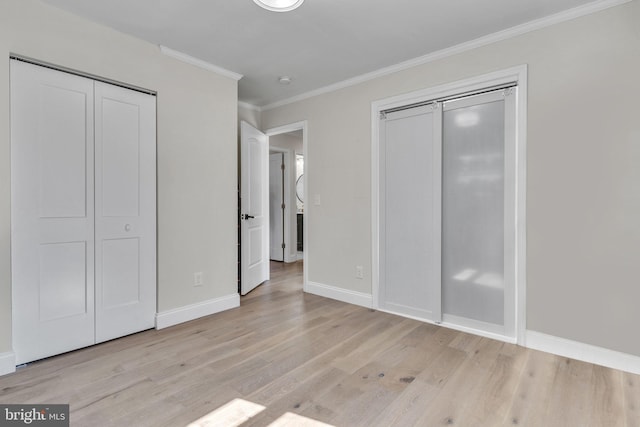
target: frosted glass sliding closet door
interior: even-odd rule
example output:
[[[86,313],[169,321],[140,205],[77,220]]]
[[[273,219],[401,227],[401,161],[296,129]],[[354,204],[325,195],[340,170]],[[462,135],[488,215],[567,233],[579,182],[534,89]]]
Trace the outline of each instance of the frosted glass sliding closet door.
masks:
[[[515,86],[476,94],[464,95],[384,111],[380,120],[380,218],[379,239],[380,255],[378,304],[381,309],[407,316],[510,338],[515,337]]]
[[[506,111],[512,110],[512,105],[506,105],[512,89],[508,89],[446,102],[443,107],[442,135],[442,309],[444,321],[500,334],[512,331],[505,331],[506,322],[513,314],[512,291],[513,283],[509,279],[513,261],[505,258],[506,248],[513,237],[505,226],[505,218],[510,217],[510,212],[505,212],[505,182],[514,178],[505,174],[510,169],[505,167],[505,151],[508,146],[513,146],[513,140],[506,137],[511,127]]]

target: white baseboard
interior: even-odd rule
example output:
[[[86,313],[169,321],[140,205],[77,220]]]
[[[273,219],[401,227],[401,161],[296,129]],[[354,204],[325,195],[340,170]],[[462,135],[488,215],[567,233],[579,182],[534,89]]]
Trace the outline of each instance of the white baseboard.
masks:
[[[309,281],[305,287],[305,292],[344,302],[369,308],[372,308],[372,295],[323,284]]]
[[[0,353],[0,376],[8,374],[15,372],[16,368],[15,359],[15,354],[12,352],[6,352],[4,353]]]
[[[549,335],[535,331],[527,330],[525,346],[529,348],[546,352],[603,366],[636,374],[640,374],[640,357],[596,346]]]
[[[513,344],[517,344],[517,337],[505,335],[504,328],[489,323],[448,314],[442,314],[442,323],[439,325],[452,329],[488,338]]]
[[[285,258],[284,262],[287,263],[291,263],[295,262],[300,259],[303,259],[298,257],[298,253],[285,253]]]
[[[213,314],[240,306],[240,297],[238,293],[229,295],[190,305],[170,310],[156,314],[156,329],[161,329]]]

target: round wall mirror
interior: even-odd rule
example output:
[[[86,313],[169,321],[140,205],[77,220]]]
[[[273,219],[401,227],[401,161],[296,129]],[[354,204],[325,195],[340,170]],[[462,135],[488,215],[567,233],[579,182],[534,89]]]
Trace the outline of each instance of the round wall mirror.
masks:
[[[296,195],[299,201],[303,203],[304,203],[304,174],[301,174],[296,181]]]

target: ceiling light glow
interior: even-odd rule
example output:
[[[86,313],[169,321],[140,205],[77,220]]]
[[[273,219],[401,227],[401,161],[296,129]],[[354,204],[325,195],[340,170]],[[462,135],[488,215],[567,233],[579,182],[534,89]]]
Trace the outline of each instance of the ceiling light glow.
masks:
[[[297,8],[302,4],[304,0],[253,0],[255,3],[265,9],[276,12],[284,12],[291,11]]]

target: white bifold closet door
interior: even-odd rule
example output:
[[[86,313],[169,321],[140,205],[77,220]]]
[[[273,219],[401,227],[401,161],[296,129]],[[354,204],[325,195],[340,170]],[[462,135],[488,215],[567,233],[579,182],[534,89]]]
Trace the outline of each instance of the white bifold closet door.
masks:
[[[43,67],[12,60],[11,64],[12,284],[13,340],[17,363],[25,363],[152,327],[154,323],[156,283],[155,226],[155,97]]]
[[[13,342],[17,363],[23,363],[93,344],[95,340],[94,323],[94,195],[93,144],[86,143],[93,140],[93,81],[11,60],[11,137],[12,215],[11,219]]]
[[[396,313],[511,338],[515,337],[515,88],[509,88],[386,112],[380,123],[380,283],[379,308]]]
[[[156,296],[156,177],[155,149],[156,133],[155,117],[156,113],[154,96],[100,82],[95,82],[95,212],[96,342],[101,342],[153,327],[155,322]]]

